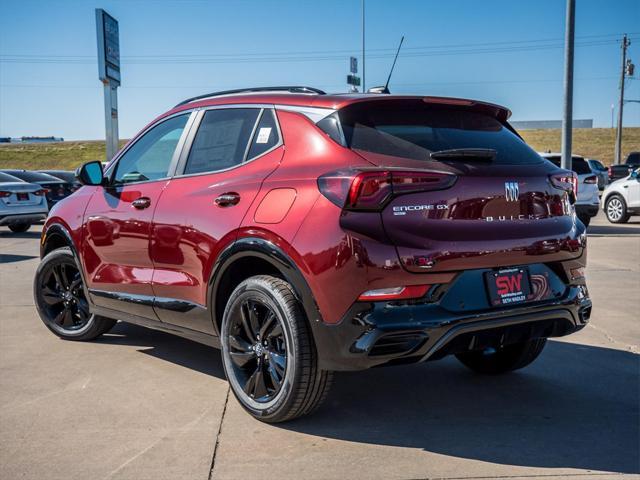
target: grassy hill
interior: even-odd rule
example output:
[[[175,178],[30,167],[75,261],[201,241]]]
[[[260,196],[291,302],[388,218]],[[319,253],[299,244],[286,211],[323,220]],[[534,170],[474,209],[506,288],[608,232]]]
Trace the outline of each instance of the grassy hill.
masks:
[[[605,128],[596,129],[574,129],[573,134],[573,152],[582,156],[601,160],[606,166],[613,162],[615,147],[615,129]],[[537,151],[548,151],[559,152],[561,145],[561,130],[523,130],[519,132],[527,143]],[[623,160],[630,151],[640,151],[640,128],[623,128],[622,144]]]
[[[90,160],[105,160],[105,145],[103,141],[70,141],[68,142],[37,144],[0,144],[0,168],[51,169],[66,169],[71,170],[83,163]],[[613,160],[615,137],[615,129],[575,129],[573,140],[573,151],[586,157],[599,159],[609,165]],[[561,130],[524,130],[520,132],[524,139],[537,151],[560,151],[561,135]],[[623,132],[623,151],[624,155],[631,151],[640,151],[640,128],[625,128]]]

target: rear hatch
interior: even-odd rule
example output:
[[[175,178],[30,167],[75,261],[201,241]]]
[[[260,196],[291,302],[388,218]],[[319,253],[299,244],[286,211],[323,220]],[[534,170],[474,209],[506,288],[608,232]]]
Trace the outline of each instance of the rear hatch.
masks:
[[[524,143],[505,122],[508,112],[487,104],[456,104],[430,103],[421,99],[390,99],[355,104],[338,111],[344,144],[373,165],[371,169],[389,172],[392,194],[381,201],[378,213],[388,240],[395,246],[402,264],[408,271],[427,272],[491,267],[563,260],[580,256],[582,227],[575,222],[571,204],[572,196],[570,174],[544,160]],[[440,180],[420,189],[422,179],[413,172],[430,172]]]

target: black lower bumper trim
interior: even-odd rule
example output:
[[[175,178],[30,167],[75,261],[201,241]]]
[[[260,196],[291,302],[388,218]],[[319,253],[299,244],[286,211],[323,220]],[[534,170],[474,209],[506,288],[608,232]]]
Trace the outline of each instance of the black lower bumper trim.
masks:
[[[338,325],[316,324],[312,325],[321,368],[328,370],[359,370],[389,364],[417,362],[441,358],[446,355],[491,346],[513,343],[529,339],[564,336],[579,330],[588,322],[591,311],[591,302],[582,286],[571,286],[562,299],[542,303],[523,305],[518,308],[498,309],[463,315],[446,311],[437,305],[430,304],[414,305],[393,305],[382,303],[356,303],[342,322]]]

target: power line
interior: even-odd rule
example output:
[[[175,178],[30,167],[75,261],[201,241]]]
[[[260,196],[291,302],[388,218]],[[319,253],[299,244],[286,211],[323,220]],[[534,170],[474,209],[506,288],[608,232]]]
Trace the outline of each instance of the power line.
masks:
[[[274,53],[270,54],[260,53],[201,55],[202,54],[155,56],[157,55],[123,57],[123,63],[130,64],[204,64],[237,63],[282,62],[343,61],[345,53],[354,51],[350,50],[328,51],[304,52]],[[408,47],[404,57],[423,57],[480,54],[484,54],[554,49],[563,48],[562,39],[542,39],[540,40],[526,40],[511,42],[492,42],[473,44],[442,45],[417,47]],[[1,63],[67,64],[94,64],[93,56],[86,55],[65,56],[2,54],[0,58]],[[588,47],[606,45],[618,43],[618,39],[604,39],[612,35],[607,34],[578,37],[584,39],[592,39],[575,44],[579,47]],[[370,52],[379,52],[390,51],[390,53],[371,53],[367,57],[377,59],[388,58],[394,55],[393,50],[387,49],[369,49]],[[334,54],[322,54],[329,51]]]
[[[438,86],[461,85],[514,84],[549,83],[560,83],[563,79],[529,79],[525,80],[517,79],[512,80],[501,80],[446,82],[398,83],[394,82],[395,87],[419,87]],[[220,89],[229,88],[236,85],[213,85],[126,85],[119,88],[126,89],[191,89],[216,88]],[[0,84],[0,88],[44,88],[77,89],[81,88],[86,89],[93,89],[98,88],[94,85],[75,85],[31,84]],[[617,76],[600,76],[596,77],[586,77],[575,79],[582,82],[591,81],[611,80],[617,79]],[[343,84],[335,84],[331,85],[323,84],[318,87],[343,88]]]
[[[205,57],[207,58],[222,57],[267,56],[277,56],[327,54],[351,54],[355,52],[355,49],[343,49],[341,50],[324,50],[302,51],[242,53],[198,54],[155,54],[122,56],[123,59],[172,58],[194,58]],[[451,44],[445,44],[409,47],[405,47],[404,50],[424,50],[460,48],[469,47],[479,47],[533,43],[563,42],[564,38],[547,38],[545,39],[517,40],[490,42]],[[86,58],[93,59],[96,55],[59,55],[37,54],[0,54],[0,57],[17,57],[60,58],[81,59]],[[617,43],[620,34],[613,34],[589,35],[576,36],[576,39],[596,39],[613,38]],[[369,48],[368,51],[375,52],[395,52],[395,48]],[[640,32],[632,32],[627,35],[640,34]]]

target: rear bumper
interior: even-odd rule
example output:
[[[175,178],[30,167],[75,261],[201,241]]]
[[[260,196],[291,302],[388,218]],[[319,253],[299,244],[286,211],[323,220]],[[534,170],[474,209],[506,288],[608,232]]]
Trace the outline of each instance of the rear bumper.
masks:
[[[386,302],[366,303],[355,303],[339,325],[328,325],[317,322],[312,326],[321,368],[329,370],[360,370],[387,364],[412,363],[441,358],[446,355],[532,339],[563,336],[579,330],[585,326],[589,319],[592,305],[585,285],[568,286],[562,298],[547,302],[523,305],[518,308],[502,308],[461,315],[444,309],[437,304],[394,304]]]
[[[580,216],[586,215],[587,216],[592,217],[597,215],[599,208],[599,204],[576,204],[575,206],[576,214]]]
[[[4,215],[0,214],[0,225],[6,225],[14,223],[29,223],[33,224],[43,220],[47,218],[47,212],[41,213],[30,213],[16,214]]]

